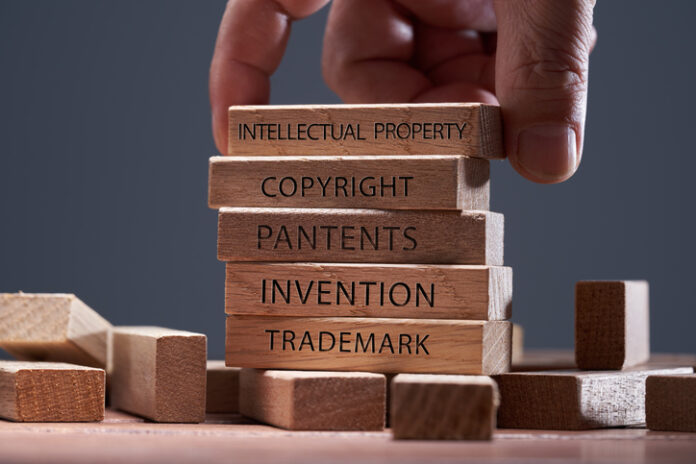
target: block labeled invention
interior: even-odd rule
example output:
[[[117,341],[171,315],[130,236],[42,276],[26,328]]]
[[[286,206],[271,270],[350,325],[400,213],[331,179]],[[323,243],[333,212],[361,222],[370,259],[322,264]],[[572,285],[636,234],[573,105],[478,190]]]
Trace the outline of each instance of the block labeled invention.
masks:
[[[226,364],[232,366],[280,369],[357,371],[391,373],[409,372],[416,373],[476,374],[489,375],[508,371],[510,362],[511,323],[503,321],[420,320],[411,319],[250,316],[228,316],[226,338]]]
[[[364,209],[225,208],[221,208],[218,219],[218,258],[223,261],[340,262],[420,263],[431,264],[476,264],[503,265],[503,215],[485,211],[397,211]]]
[[[510,318],[512,302],[512,268],[496,266],[392,264],[280,263],[231,263],[227,264],[226,293],[226,313],[233,315],[323,316],[437,319],[502,320]]]
[[[359,156],[285,157],[251,157],[221,156],[211,158],[209,166],[209,204],[210,208],[232,207],[355,208],[465,210],[489,210],[489,161],[457,156]]]
[[[451,154],[490,159],[504,158],[500,107],[476,103],[426,103],[422,104],[374,104],[233,106],[229,108],[229,126],[228,155],[295,155],[299,156],[326,155],[436,155]]]

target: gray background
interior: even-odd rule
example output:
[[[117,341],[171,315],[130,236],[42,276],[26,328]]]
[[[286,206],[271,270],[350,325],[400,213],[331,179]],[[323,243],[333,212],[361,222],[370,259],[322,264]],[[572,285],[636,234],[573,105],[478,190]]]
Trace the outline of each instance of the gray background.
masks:
[[[115,324],[153,324],[208,333],[211,357],[224,355],[223,264],[216,262],[216,213],[206,207],[207,158],[215,153],[210,128],[206,77],[224,1],[0,1],[0,291],[73,292]],[[584,159],[578,174],[563,185],[538,186],[520,178],[505,161],[492,168],[492,208],[506,214],[506,263],[515,269],[514,319],[525,326],[528,346],[571,347],[573,343],[573,285],[578,279],[645,278],[651,283],[653,348],[660,351],[695,350],[693,328],[696,319],[693,294],[696,224],[693,213],[695,159],[693,153],[696,56],[696,29],[693,24],[696,2],[666,2],[598,1],[595,20],[600,39],[591,61],[589,110]],[[288,52],[273,82],[273,103],[329,103],[338,101],[321,80],[319,60],[326,10],[295,25]]]

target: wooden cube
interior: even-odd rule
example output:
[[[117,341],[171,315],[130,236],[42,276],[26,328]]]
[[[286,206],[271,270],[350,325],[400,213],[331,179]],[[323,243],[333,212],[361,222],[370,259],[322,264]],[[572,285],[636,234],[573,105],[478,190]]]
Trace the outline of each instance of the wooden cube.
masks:
[[[499,403],[498,390],[495,382],[488,376],[459,376],[399,374],[392,380],[391,389],[390,425],[395,439],[445,440],[491,440],[495,428],[497,407]]]
[[[696,375],[692,375],[648,376],[646,383],[646,398],[645,402],[647,422],[647,427],[652,430],[661,431],[696,432]]]
[[[239,413],[239,382],[240,368],[232,367],[226,367],[224,360],[208,360],[207,365],[206,412],[211,413]]]

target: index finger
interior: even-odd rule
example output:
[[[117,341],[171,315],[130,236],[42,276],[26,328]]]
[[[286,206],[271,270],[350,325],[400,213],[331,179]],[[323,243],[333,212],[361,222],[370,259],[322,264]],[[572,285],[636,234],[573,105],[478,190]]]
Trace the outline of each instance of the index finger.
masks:
[[[227,154],[227,110],[231,105],[261,104],[268,103],[270,92],[270,76],[277,68],[285,51],[292,21],[312,14],[323,7],[330,0],[229,0],[224,13],[219,30],[211,65],[209,81],[209,91],[212,113],[213,133],[218,150],[223,154]]]

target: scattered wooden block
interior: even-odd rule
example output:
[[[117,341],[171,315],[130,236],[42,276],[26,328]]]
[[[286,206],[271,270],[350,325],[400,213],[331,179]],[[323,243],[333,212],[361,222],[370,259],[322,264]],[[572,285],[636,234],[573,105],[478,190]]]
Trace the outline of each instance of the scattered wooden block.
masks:
[[[108,339],[112,325],[72,294],[27,294],[22,292],[15,294],[0,294],[0,347],[19,360],[34,361],[54,361],[71,363],[94,367],[105,368],[108,360]]]
[[[116,408],[151,419],[157,422],[181,422],[195,423],[204,421],[206,402],[206,336],[201,334],[157,327],[115,327],[113,333],[113,368],[111,378],[111,404]]]
[[[577,430],[641,425],[645,423],[645,379],[651,375],[668,375],[693,373],[693,367],[672,367],[642,366],[614,372],[600,371],[550,371],[510,373],[496,376],[501,398],[501,402],[498,412],[498,426],[504,428],[544,429],[561,430]]]
[[[451,440],[491,440],[495,428],[496,412],[499,402],[497,386],[489,376],[451,376],[445,375],[399,374],[391,382],[391,417],[390,422],[394,437],[398,439]]]
[[[608,369],[617,370],[645,363],[650,357],[649,330],[649,296],[648,283],[644,281],[581,281],[576,286],[575,337],[575,347],[576,363],[580,369]]]
[[[512,302],[512,269],[508,267],[457,265],[405,265],[312,263],[228,263],[226,285],[226,314],[242,315],[392,317],[403,318],[436,319],[502,320],[510,318]]]
[[[268,424],[292,430],[330,430],[357,431],[382,430],[385,425],[386,391],[386,381],[384,375],[358,372],[325,372],[242,369],[240,377],[240,410],[243,415]]]
[[[503,265],[503,216],[497,213],[476,211],[403,211],[344,209],[235,208],[222,208],[219,213],[218,232],[218,258],[223,261],[284,261],[412,263],[437,264],[478,264]]]
[[[516,364],[521,363],[524,357],[524,333],[523,328],[521,325],[513,323],[512,326],[512,350],[511,361],[513,365]]]
[[[512,361],[511,372],[531,372],[551,370],[570,370],[577,369],[574,352],[572,349],[567,350],[557,349],[525,349],[522,358],[517,360]],[[514,346],[513,348],[513,358],[514,360]],[[513,328],[513,338],[514,336],[514,326]]]
[[[493,159],[505,157],[502,142],[500,107],[476,103],[433,103],[410,104],[377,104],[232,106],[229,110],[229,126],[228,155],[292,155],[305,156],[335,154],[340,155],[439,155],[450,154]]]
[[[391,373],[411,372],[418,373],[477,374],[489,375],[508,371],[510,362],[511,323],[502,321],[419,320],[411,319],[250,316],[228,316],[226,338],[226,364],[232,366],[286,369],[360,371]]]
[[[646,385],[646,398],[645,402],[647,429],[661,431],[696,432],[696,375],[690,375],[678,375],[668,376],[652,375],[647,378]]]
[[[211,157],[209,168],[209,206],[216,209],[222,207],[373,208],[384,209],[441,210],[489,210],[489,161],[457,156],[426,156],[262,157]]]
[[[206,398],[206,412],[213,413],[239,413],[239,382],[240,368],[232,367],[226,367],[224,360],[208,360],[207,365]]]
[[[0,417],[19,422],[87,422],[103,420],[105,407],[105,371],[100,369],[64,363],[40,362],[0,361]]]

